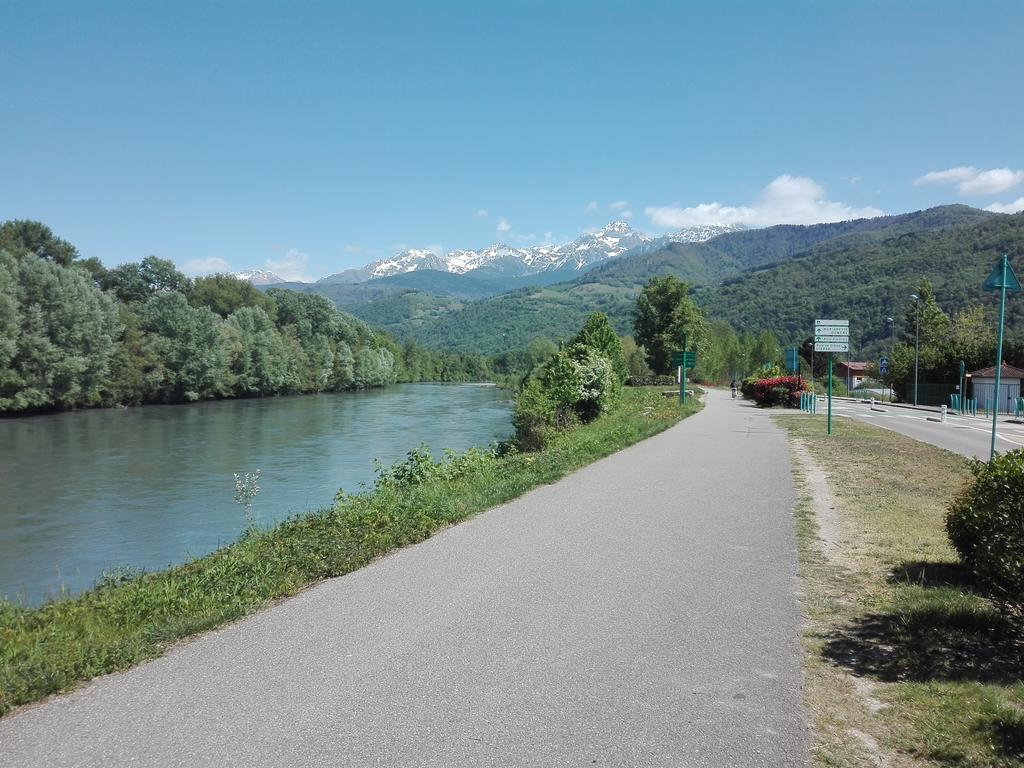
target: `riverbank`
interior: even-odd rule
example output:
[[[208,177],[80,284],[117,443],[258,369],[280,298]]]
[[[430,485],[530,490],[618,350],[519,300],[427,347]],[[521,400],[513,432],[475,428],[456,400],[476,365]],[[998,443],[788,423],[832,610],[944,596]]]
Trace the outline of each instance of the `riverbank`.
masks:
[[[407,459],[380,473],[375,488],[358,495],[340,495],[335,506],[291,519],[267,530],[253,529],[235,543],[185,565],[122,583],[114,578],[74,599],[60,600],[31,610],[0,603],[0,713],[68,688],[91,677],[120,670],[161,654],[171,643],[253,612],[275,599],[292,595],[317,581],[350,572],[390,550],[425,539],[438,530],[508,500],[665,429],[701,407],[695,399],[683,407],[652,389],[626,389],[620,403],[606,416],[559,437],[541,453],[497,455],[476,450],[435,463],[416,450]]]

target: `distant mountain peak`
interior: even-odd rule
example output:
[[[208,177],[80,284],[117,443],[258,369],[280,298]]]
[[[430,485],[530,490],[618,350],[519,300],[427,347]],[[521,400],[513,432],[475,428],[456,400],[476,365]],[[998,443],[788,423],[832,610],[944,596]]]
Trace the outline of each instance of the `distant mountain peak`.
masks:
[[[675,242],[702,242],[725,233],[745,229],[742,225],[704,225],[685,228],[676,233],[653,237],[634,230],[627,221],[613,220],[597,231],[583,233],[570,243],[520,247],[498,242],[478,250],[457,249],[441,255],[427,249],[409,248],[389,258],[378,260],[357,269],[347,269],[319,279],[319,283],[354,283],[421,270],[435,270],[456,274],[464,274],[483,268],[508,274],[526,275],[564,270],[580,271],[594,264],[635,252],[648,252]],[[285,281],[274,273],[264,270],[251,270],[235,274],[258,285]]]
[[[250,282],[253,285],[265,285],[288,282],[285,279],[274,272],[269,270],[254,269],[245,271],[230,273],[233,277]]]

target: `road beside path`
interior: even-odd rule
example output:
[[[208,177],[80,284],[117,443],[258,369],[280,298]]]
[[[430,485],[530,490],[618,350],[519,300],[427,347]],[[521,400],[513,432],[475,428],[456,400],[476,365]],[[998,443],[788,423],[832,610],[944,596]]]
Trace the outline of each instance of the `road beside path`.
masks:
[[[884,403],[877,403],[878,410],[871,410],[870,401],[856,402],[833,400],[833,416],[844,416],[885,428],[961,455],[988,461],[991,450],[992,420],[990,416],[971,417],[948,413],[946,424],[928,420],[940,418],[938,412],[926,411],[888,406]],[[1008,416],[1001,414],[998,419],[997,428],[996,450],[1001,453],[1024,447],[1024,424],[1015,424],[1008,421]],[[824,400],[818,399],[818,416],[823,417],[827,406]]]
[[[270,609],[183,645],[164,657],[0,720],[0,766],[34,766],[563,766],[724,767],[805,765],[808,741],[804,724],[793,490],[786,437],[765,412],[712,389],[707,408],[674,428],[346,576],[327,581]]]

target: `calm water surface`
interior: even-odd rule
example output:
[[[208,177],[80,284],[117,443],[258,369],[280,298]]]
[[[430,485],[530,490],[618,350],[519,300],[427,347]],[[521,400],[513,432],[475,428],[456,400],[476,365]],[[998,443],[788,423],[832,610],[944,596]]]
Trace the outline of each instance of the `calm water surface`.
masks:
[[[438,457],[444,447],[462,450],[508,436],[512,431],[507,393],[490,386],[422,384],[397,386],[373,391],[94,411],[0,420],[0,595],[32,605],[59,594],[62,587],[73,594],[92,585],[103,571],[119,565],[153,569],[199,556],[235,539],[245,526],[242,510],[234,501],[233,473],[262,469],[261,491],[253,504],[260,525],[330,504],[339,486],[351,491],[373,480],[373,459],[389,464],[420,443],[427,443]]]

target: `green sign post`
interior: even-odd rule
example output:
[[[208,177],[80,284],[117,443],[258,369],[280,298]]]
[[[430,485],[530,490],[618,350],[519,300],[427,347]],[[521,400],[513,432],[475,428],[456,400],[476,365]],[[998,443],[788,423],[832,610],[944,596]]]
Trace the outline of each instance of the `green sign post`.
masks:
[[[683,350],[671,353],[671,366],[680,370],[679,376],[680,386],[680,402],[684,404],[686,395],[686,370],[695,368],[696,364],[696,351],[687,351],[687,334],[682,334]]]
[[[990,456],[990,462],[994,459],[996,450],[995,446],[997,426],[997,419],[1001,381],[1002,354],[1004,331],[1006,294],[1007,290],[1017,292],[1021,291],[1021,285],[1008,262],[1008,258],[1005,253],[1001,261],[994,269],[983,285],[984,291],[1000,290],[1000,309],[994,397],[993,398],[993,417]]]
[[[833,352],[849,352],[849,320],[817,319],[815,323],[814,350],[818,352],[828,352],[828,407],[827,432],[830,436],[832,432],[832,400]]]

